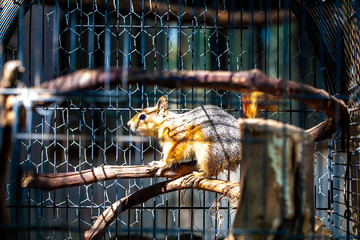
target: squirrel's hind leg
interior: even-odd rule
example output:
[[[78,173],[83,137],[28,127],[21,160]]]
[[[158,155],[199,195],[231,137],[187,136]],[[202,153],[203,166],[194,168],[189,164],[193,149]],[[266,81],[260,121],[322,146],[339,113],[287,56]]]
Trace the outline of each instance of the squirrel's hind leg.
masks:
[[[185,177],[182,184],[185,186],[190,186],[194,187],[198,186],[199,182],[204,179],[206,179],[208,178],[204,172],[198,172],[194,171],[193,173],[187,175],[186,179]]]

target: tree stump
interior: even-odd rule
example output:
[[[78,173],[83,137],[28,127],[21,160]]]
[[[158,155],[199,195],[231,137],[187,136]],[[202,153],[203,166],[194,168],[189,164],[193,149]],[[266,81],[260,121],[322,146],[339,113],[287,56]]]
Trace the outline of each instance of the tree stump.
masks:
[[[239,123],[243,144],[241,172],[241,195],[233,226],[227,239],[288,239],[291,235],[300,238],[314,235],[314,194],[313,190],[314,182],[313,176],[314,164],[313,156],[314,150],[314,142],[312,137],[302,129],[287,124],[283,124],[272,120],[254,119],[239,119]]]

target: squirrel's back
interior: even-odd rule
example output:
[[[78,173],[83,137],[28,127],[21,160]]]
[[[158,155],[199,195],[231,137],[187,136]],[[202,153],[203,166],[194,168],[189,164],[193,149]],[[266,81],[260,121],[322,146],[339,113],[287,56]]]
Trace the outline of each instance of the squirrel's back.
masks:
[[[186,134],[192,129],[196,129],[196,131],[201,131],[201,138],[191,139],[187,139],[185,140],[193,144],[208,145],[208,152],[206,157],[207,163],[202,164],[217,164],[212,167],[219,169],[214,175],[224,169],[235,170],[240,161],[240,151],[241,145],[240,140],[240,136],[237,119],[230,114],[219,107],[211,105],[205,105],[181,114],[170,114],[167,118],[164,124],[168,126],[171,131],[173,136],[178,135],[178,136],[183,135],[186,139]],[[199,156],[196,156],[198,163],[201,164]],[[196,134],[189,134],[192,136]]]

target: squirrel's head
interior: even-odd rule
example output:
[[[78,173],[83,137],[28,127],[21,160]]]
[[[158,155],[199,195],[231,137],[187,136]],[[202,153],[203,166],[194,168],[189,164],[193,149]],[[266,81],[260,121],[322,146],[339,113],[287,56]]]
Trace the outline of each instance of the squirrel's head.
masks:
[[[165,118],[169,113],[167,100],[165,96],[159,97],[159,99],[155,107],[146,108],[136,114],[127,124],[132,132],[146,136],[157,137],[159,128],[160,128],[162,123]]]

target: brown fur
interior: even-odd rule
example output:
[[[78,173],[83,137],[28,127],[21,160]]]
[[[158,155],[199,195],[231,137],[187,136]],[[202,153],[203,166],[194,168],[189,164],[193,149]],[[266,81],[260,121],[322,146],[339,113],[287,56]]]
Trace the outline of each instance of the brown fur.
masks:
[[[133,132],[158,139],[163,149],[163,156],[162,160],[150,163],[159,167],[158,175],[164,169],[187,159],[196,158],[200,172],[197,176],[206,177],[215,176],[224,169],[234,170],[240,161],[240,135],[237,126],[237,120],[223,110],[215,106],[204,106],[196,108],[184,114],[177,114],[168,110],[166,97],[162,96],[155,107],[147,108],[136,114],[127,124]]]

